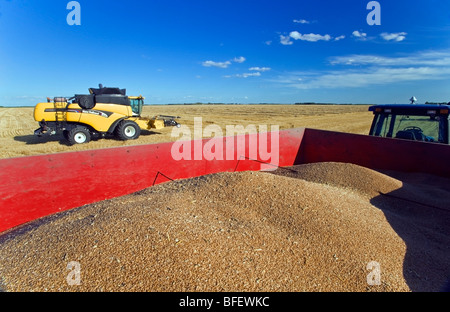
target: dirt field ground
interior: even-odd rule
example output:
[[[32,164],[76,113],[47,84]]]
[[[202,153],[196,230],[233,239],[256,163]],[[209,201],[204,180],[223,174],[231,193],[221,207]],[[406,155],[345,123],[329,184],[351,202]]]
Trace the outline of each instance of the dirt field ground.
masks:
[[[284,129],[304,127],[360,134],[368,134],[373,116],[368,110],[368,105],[155,105],[144,107],[143,116],[151,117],[155,115],[164,115],[181,116],[180,123],[189,126],[193,134],[194,117],[202,117],[203,128],[209,125],[214,124],[222,128],[224,132],[227,125],[241,125],[245,127],[249,125],[268,125],[266,126],[278,125],[280,130]],[[171,136],[172,128],[167,128],[155,131],[144,131],[138,140],[123,142],[111,138],[94,141],[84,145],[69,146],[63,142],[60,136],[41,138],[33,136],[34,130],[38,128],[38,124],[33,117],[33,107],[27,108],[0,108],[0,158],[7,158],[92,149],[114,147],[128,145],[147,144],[174,141],[180,138]]]

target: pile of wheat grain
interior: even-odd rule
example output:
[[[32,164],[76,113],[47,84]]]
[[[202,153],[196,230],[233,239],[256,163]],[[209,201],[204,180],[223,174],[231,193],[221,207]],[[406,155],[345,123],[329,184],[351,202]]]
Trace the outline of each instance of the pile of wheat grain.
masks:
[[[337,163],[322,163],[296,166],[271,172],[222,173],[159,185],[134,194],[86,206],[43,219],[0,236],[0,287],[6,291],[242,291],[309,291],[439,291],[449,275],[450,238],[448,205],[450,197],[449,180],[425,175],[388,175],[354,165]],[[67,265],[74,262],[78,264],[77,271]]]

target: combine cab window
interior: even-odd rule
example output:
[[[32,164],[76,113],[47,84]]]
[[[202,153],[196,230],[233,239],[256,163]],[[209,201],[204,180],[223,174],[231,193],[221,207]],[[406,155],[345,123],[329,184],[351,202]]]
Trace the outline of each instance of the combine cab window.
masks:
[[[143,104],[143,99],[139,98],[137,99],[130,99],[130,103],[132,108],[133,113],[139,117],[142,111],[142,107],[144,103]]]
[[[437,116],[414,116],[404,115],[380,114],[377,117],[375,122],[374,135],[383,137],[405,139],[419,141],[445,143],[445,139],[442,135],[443,131],[442,130],[446,121],[444,118]]]

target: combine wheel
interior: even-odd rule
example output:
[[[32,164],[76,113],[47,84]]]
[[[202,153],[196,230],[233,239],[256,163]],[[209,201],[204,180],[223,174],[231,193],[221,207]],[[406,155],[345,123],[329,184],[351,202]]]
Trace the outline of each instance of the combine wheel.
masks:
[[[88,129],[84,127],[76,127],[71,130],[67,131],[64,136],[66,137],[70,145],[82,144],[90,142],[91,137],[90,133]]]
[[[132,140],[136,139],[140,136],[141,130],[139,126],[136,122],[129,120],[125,120],[121,122],[120,122],[115,131],[115,134],[118,139],[123,140]]]

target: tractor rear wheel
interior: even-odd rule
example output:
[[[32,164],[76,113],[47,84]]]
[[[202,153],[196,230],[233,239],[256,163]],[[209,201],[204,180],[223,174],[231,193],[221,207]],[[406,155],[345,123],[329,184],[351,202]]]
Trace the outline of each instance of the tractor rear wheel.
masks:
[[[115,131],[115,134],[117,138],[124,141],[127,140],[133,140],[138,139],[141,133],[141,130],[139,126],[136,122],[129,120],[122,120],[124,121],[120,122]]]
[[[75,127],[67,132],[67,139],[70,145],[83,144],[90,142],[91,138],[91,137],[90,133],[88,129],[84,127]]]

